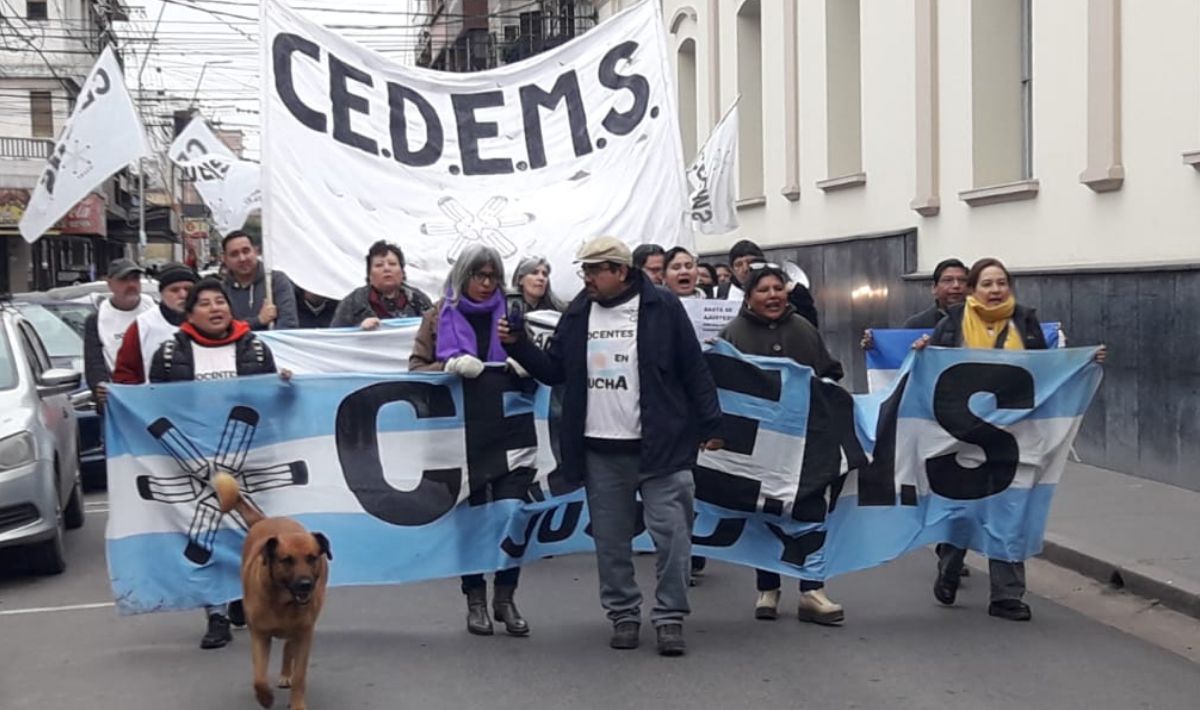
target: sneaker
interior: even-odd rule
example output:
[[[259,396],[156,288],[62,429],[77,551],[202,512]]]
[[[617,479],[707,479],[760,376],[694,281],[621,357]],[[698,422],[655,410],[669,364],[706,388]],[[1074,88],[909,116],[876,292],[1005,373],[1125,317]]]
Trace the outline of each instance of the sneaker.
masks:
[[[228,618],[233,627],[238,628],[244,628],[246,624],[245,614],[243,601],[240,599],[230,603],[228,607]]]
[[[827,597],[823,589],[802,592],[798,607],[797,615],[799,620],[825,625],[838,625],[844,621],[844,611],[841,605],[833,602]]]
[[[1032,616],[1030,607],[1022,601],[1013,599],[994,601],[989,604],[988,612],[990,616],[997,617],[1013,621],[1030,621]]]
[[[671,657],[684,655],[686,651],[686,644],[683,637],[682,624],[673,623],[657,626],[657,649],[659,655]]]
[[[755,609],[755,618],[761,620],[775,620],[778,616],[778,605],[780,598],[782,592],[778,589],[771,590],[759,591]]]
[[[208,618],[207,630],[200,643],[201,649],[211,649],[220,648],[225,646],[232,641],[232,634],[230,628],[230,621],[224,614],[211,614]]]
[[[614,649],[623,650],[628,650],[635,649],[639,646],[640,640],[640,624],[636,622],[632,622],[626,621],[615,624],[612,637],[610,641],[610,647]]]

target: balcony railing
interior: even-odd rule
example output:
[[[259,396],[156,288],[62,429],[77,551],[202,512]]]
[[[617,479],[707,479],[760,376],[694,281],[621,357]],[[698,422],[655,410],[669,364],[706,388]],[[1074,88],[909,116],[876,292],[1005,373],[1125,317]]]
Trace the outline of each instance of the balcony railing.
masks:
[[[50,156],[55,144],[53,140],[42,138],[28,138],[0,137],[0,158],[30,159],[45,160]]]

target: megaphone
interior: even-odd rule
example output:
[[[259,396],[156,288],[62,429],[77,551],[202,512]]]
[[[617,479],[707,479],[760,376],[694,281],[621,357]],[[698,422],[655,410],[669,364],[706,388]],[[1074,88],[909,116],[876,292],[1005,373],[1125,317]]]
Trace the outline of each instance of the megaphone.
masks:
[[[800,266],[789,260],[784,262],[784,270],[789,279],[807,288],[811,285],[806,272]]]

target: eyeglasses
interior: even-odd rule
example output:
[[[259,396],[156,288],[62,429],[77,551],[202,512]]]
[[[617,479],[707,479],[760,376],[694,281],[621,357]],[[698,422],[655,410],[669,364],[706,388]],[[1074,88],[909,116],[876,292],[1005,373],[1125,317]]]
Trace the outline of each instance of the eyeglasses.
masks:
[[[577,275],[582,279],[594,278],[597,275],[606,271],[614,270],[610,264],[604,263],[598,264],[589,264],[585,265],[577,271]]]
[[[477,271],[470,274],[471,279],[477,283],[482,284],[492,283],[494,284],[498,282],[498,275],[494,272],[485,272]]]

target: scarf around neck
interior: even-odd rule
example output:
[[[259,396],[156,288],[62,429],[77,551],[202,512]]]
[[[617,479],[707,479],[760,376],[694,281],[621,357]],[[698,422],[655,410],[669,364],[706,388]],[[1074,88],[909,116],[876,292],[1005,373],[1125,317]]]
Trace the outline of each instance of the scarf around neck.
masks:
[[[252,331],[245,321],[234,320],[225,335],[219,338],[212,338],[204,334],[189,322],[181,324],[180,330],[189,336],[195,344],[205,347],[218,347],[234,343]]]
[[[1024,350],[1021,337],[1011,319],[1015,311],[1015,298],[1011,295],[1003,302],[994,306],[988,306],[969,294],[966,300],[962,323],[963,343],[967,348],[990,349]]]
[[[443,362],[460,355],[473,355],[486,362],[503,363],[506,359],[506,353],[499,341],[496,329],[498,320],[506,315],[506,299],[501,289],[497,288],[490,298],[482,302],[475,302],[463,295],[458,299],[457,303],[452,302],[449,291],[443,301],[439,314],[437,342],[437,359]],[[474,329],[463,314],[491,314],[488,354],[477,353],[477,341]]]
[[[368,301],[370,307],[377,317],[384,319],[403,317],[408,303],[407,294],[403,287],[398,289],[396,298],[392,299],[385,297],[373,287],[369,286]]]

